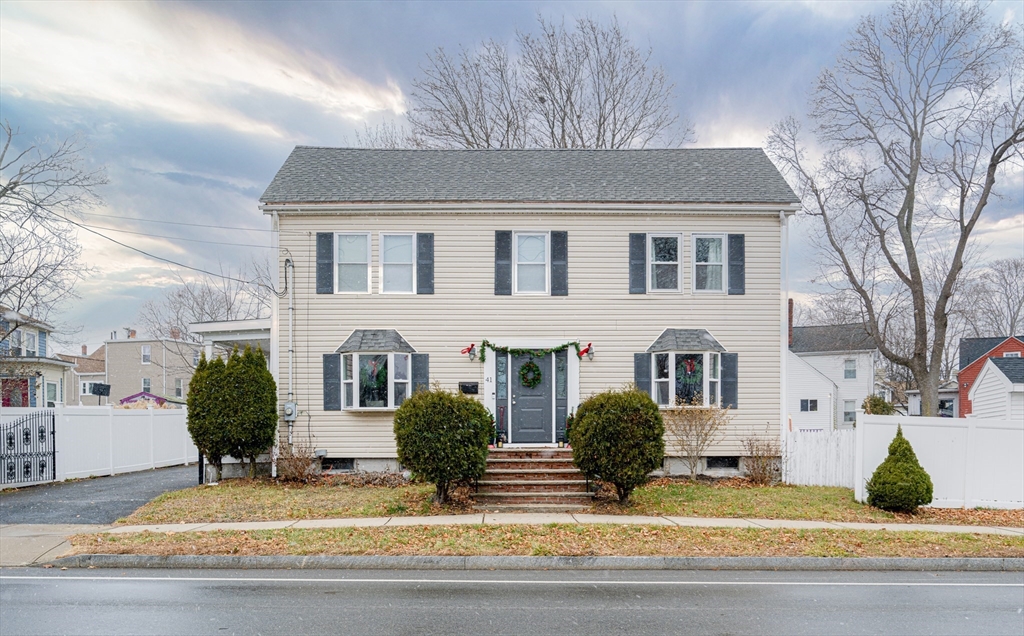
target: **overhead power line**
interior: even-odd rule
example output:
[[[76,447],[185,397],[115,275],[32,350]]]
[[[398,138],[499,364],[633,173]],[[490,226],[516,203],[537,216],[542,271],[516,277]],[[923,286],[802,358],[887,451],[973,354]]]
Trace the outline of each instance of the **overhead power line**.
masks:
[[[108,227],[81,224],[80,227],[84,227],[107,231],[111,231],[155,238],[159,238],[171,240],[176,240],[208,244],[249,247],[268,249],[272,249],[273,246],[241,243],[203,240],[163,235],[158,235],[146,232],[139,232]]]
[[[122,215],[113,215],[90,212],[83,212],[84,215],[89,216],[136,221],[136,222],[186,226],[230,230],[257,232],[265,232],[269,233],[274,230],[262,228],[251,228],[228,226],[205,224],[189,223],[174,221],[166,221],[147,219],[143,219],[135,217],[130,217]]]

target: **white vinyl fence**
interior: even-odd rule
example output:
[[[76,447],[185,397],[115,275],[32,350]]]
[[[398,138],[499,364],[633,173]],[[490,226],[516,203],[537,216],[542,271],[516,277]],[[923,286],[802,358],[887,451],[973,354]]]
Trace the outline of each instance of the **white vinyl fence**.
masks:
[[[186,411],[182,409],[116,409],[110,406],[59,406],[52,410],[56,414],[54,432],[56,480],[108,475],[197,462],[198,452],[188,433],[186,425]],[[0,412],[0,423],[8,423],[40,409],[4,408]]]
[[[899,425],[933,483],[933,507],[950,508],[1024,508],[1024,421],[971,418],[960,419],[907,416],[873,416],[858,412],[856,430],[794,431],[787,436],[784,462],[786,483],[802,485],[840,486],[853,488],[857,501],[866,502],[866,483],[888,454],[888,448]]]
[[[815,430],[797,430],[790,433],[787,437],[783,464],[785,481],[790,484],[801,485],[833,486],[855,488],[856,434],[854,429],[822,430]]]

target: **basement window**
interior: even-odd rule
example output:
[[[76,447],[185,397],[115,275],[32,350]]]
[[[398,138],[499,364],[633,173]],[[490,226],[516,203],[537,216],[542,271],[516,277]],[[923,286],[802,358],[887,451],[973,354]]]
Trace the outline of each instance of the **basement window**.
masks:
[[[707,469],[739,469],[739,457],[735,456],[720,456],[718,457],[707,457],[706,460]]]

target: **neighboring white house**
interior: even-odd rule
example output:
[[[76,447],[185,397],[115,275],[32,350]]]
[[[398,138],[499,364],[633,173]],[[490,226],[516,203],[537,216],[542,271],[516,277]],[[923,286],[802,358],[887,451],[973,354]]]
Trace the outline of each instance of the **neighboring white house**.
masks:
[[[790,351],[820,375],[816,376],[799,365],[788,365],[788,412],[794,428],[815,428],[829,421],[834,422],[834,427],[853,427],[856,420],[856,413],[867,396],[874,394],[885,395],[885,389],[877,377],[878,350],[861,323],[838,325],[791,327]]]
[[[490,409],[509,445],[553,445],[564,438],[566,418],[586,396],[634,382],[665,406],[679,398],[731,405],[735,417],[708,455],[732,459],[743,455],[743,440],[753,435],[780,435],[784,419],[787,218],[799,208],[798,199],[761,149],[571,150],[384,150],[296,147],[261,198],[261,209],[272,218],[279,271],[272,319],[273,361],[282,403],[296,403],[295,435],[344,465],[369,470],[397,465],[392,413],[414,389],[434,383],[475,396]]]
[[[959,383],[955,377],[950,380],[941,382],[938,388],[938,417],[957,417],[959,412]],[[908,415],[921,416],[921,397],[919,388],[905,391],[908,403]]]
[[[1005,358],[989,358],[985,363],[979,375],[970,390],[969,397],[973,406],[971,417],[991,419],[1007,419],[1013,421],[1024,421],[1024,358],[1014,357]]]

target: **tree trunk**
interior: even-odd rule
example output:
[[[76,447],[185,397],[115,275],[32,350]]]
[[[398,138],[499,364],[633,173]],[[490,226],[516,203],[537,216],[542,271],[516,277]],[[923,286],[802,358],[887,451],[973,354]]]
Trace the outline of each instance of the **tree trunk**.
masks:
[[[435,495],[435,499],[439,504],[443,504],[447,503],[448,497],[449,484],[446,482],[438,482],[436,485]]]
[[[938,415],[938,399],[939,371],[938,365],[933,364],[931,369],[913,369],[914,373],[914,377],[917,383],[921,398],[921,416],[934,417]]]

